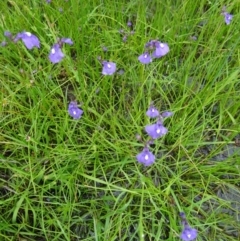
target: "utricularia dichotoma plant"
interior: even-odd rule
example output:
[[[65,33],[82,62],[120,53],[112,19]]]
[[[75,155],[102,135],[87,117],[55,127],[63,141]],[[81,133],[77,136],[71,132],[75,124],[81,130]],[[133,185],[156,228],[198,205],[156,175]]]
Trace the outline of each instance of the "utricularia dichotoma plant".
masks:
[[[180,215],[181,220],[183,227],[182,234],[181,232],[180,238],[184,241],[191,241],[196,239],[197,237],[197,230],[189,226],[189,225],[184,212],[181,212]]]
[[[154,143],[154,139],[155,140],[167,134],[168,130],[163,124],[164,118],[169,117],[173,115],[173,113],[168,111],[160,114],[156,107],[155,108],[152,104],[147,111],[146,115],[151,118],[156,118],[156,122],[154,124],[146,125],[145,128],[146,133],[150,136],[151,139],[145,145],[142,151],[136,157],[137,161],[142,164],[146,166],[150,166],[151,165],[155,162],[155,158],[154,154],[150,151],[150,145]]]
[[[145,44],[145,52],[138,57],[138,60],[143,64],[147,64],[151,63],[153,59],[158,58],[160,58],[164,56],[170,51],[169,47],[167,43],[163,43],[157,40],[151,40]]]

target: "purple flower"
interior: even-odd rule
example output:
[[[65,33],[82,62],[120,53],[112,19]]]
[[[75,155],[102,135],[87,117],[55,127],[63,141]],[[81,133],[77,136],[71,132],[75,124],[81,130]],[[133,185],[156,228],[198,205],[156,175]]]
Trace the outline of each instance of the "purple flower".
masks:
[[[127,24],[128,27],[131,27],[132,26],[132,22],[130,21],[128,21]]]
[[[151,48],[155,47],[155,44],[156,40],[151,40],[145,44],[145,48]]]
[[[173,114],[173,112],[168,111],[164,112],[160,115],[165,118],[168,117],[172,116]]]
[[[197,235],[197,230],[193,228],[190,227],[186,219],[185,213],[183,212],[180,213],[181,220],[182,218],[183,230],[180,236],[180,238],[184,241],[191,241],[195,239],[196,239]]]
[[[225,22],[228,26],[230,24],[232,19],[233,19],[233,15],[230,14],[226,12],[223,12],[224,18],[225,18]]]
[[[123,75],[125,73],[124,69],[119,69],[121,70],[118,70],[117,74],[119,75]]]
[[[152,60],[152,59],[149,53],[147,52],[143,54],[138,57],[138,60],[143,64],[148,64],[153,61]]]
[[[127,37],[129,36],[125,35],[124,35],[122,39],[123,42],[126,42],[127,41]]]
[[[50,51],[49,58],[50,61],[55,64],[56,63],[60,62],[64,56],[64,55],[59,44],[54,44],[51,49]]]
[[[160,121],[159,120],[156,124],[148,125],[145,127],[145,131],[146,131],[148,135],[154,139],[156,139],[163,136],[164,135],[168,132],[167,127],[166,129]]]
[[[139,162],[146,166],[149,166],[153,164],[155,160],[155,157],[153,153],[149,151],[149,149],[145,147],[142,152],[137,155],[136,157],[138,162]]]
[[[150,106],[146,113],[147,116],[151,118],[155,118],[155,117],[159,116],[159,112],[154,106]]]
[[[190,36],[190,40],[196,41],[197,39],[197,37],[195,36]]]
[[[29,32],[22,32],[17,34],[14,40],[16,42],[20,39],[21,39],[27,48],[28,49],[30,50],[35,47],[40,48],[40,42],[38,38],[34,35]]]
[[[75,119],[80,119],[83,113],[83,111],[82,110],[78,108],[77,103],[78,102],[72,101],[69,103],[68,110],[69,115]]]
[[[110,62],[104,61],[102,63],[103,67],[102,72],[103,75],[111,75],[115,73],[116,71],[116,64],[114,62]]]
[[[7,31],[5,31],[4,34],[5,37],[11,38],[12,36],[11,32]]]
[[[125,30],[124,32],[124,29],[119,29],[119,33],[122,34],[124,34]]]
[[[50,61],[55,64],[56,63],[60,62],[63,58],[65,56],[62,51],[61,49],[63,44],[65,43],[66,44],[72,45],[73,43],[73,41],[69,38],[62,38],[58,40],[58,43],[54,44],[51,49],[50,51],[49,58]]]
[[[191,241],[195,239],[196,239],[197,235],[197,230],[193,228],[192,229],[189,225],[185,225],[183,230],[180,236],[180,238],[184,241]]]
[[[109,49],[105,46],[102,46],[102,50],[105,52],[109,51],[107,50]]]
[[[164,43],[156,42],[155,47],[156,45],[156,47],[153,53],[152,54],[153,57],[155,58],[159,58],[165,55],[169,52],[169,45],[168,47],[167,43]]]
[[[71,45],[73,45],[73,41],[69,38],[61,38],[60,40],[60,44],[65,43]]]
[[[4,47],[5,45],[6,47],[7,43],[6,41],[2,41],[0,44],[0,46]]]

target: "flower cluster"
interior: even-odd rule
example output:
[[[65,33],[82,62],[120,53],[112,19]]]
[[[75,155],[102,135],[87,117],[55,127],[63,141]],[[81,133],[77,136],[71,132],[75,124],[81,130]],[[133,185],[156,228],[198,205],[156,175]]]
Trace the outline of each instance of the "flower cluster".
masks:
[[[22,41],[26,47],[26,48],[30,50],[34,48],[34,47],[39,48],[40,48],[40,42],[37,36],[29,32],[24,31],[16,34],[16,36],[13,36],[11,32],[7,31],[5,31],[4,34],[4,36],[8,38],[10,41],[15,43],[19,41],[19,40],[23,40]],[[60,38],[57,43],[53,45],[50,51],[49,58],[50,61],[55,64],[56,63],[60,62],[64,56],[64,55],[61,49],[64,43],[67,44],[72,45],[73,43],[73,41],[69,38]],[[8,42],[4,41],[0,44],[4,47],[7,43]]]
[[[181,212],[180,215],[182,222],[183,226],[183,230],[180,236],[180,238],[184,241],[191,241],[197,238],[197,230],[193,228],[190,227],[186,219],[185,213]]]
[[[149,150],[150,145],[152,144],[154,140],[159,138],[167,134],[168,130],[163,124],[163,122],[164,118],[172,116],[174,114],[171,112],[164,112],[160,114],[156,107],[155,107],[151,105],[148,110],[147,109],[146,115],[151,118],[157,118],[157,120],[154,124],[146,125],[145,128],[146,133],[151,137],[151,139],[145,146],[142,152],[137,155],[136,157],[138,162],[142,163],[146,166],[152,165],[155,161],[155,157],[153,153]]]
[[[161,115],[159,112],[154,106],[150,106],[146,113],[147,116],[151,118],[157,118],[157,119],[156,123],[148,125],[145,128],[146,133],[153,139],[156,139],[161,137],[166,134],[167,134],[168,131],[166,127],[164,127],[163,122],[163,120],[164,118],[172,116],[174,114],[171,112],[163,112]]]
[[[166,55],[170,50],[168,44],[157,40],[151,40],[145,44],[145,52],[138,57],[138,60],[143,64],[148,64],[152,62],[156,58],[160,58]],[[37,36],[29,32],[25,31],[19,33],[14,37],[9,31],[5,31],[4,36],[8,38],[11,41],[15,43],[22,40],[27,49],[31,50],[35,47],[40,49],[40,42]],[[64,55],[62,51],[63,43],[71,45],[74,44],[70,38],[61,38],[57,43],[53,45],[50,51],[49,56],[49,60],[53,63],[59,63],[63,59]],[[104,75],[113,75],[116,71],[116,64],[113,62],[102,61],[102,67],[103,65],[102,74]],[[123,36],[122,39],[125,43],[129,35],[134,34],[132,21],[128,21],[127,24],[128,28],[131,30],[126,32],[126,31],[122,29],[119,30],[119,33]],[[227,12],[225,5],[222,10],[222,15],[224,16],[225,22],[228,26],[230,24],[233,18],[233,15]],[[1,41],[0,45],[3,46],[7,45],[7,41]],[[51,3],[51,0],[46,0],[46,3]]]
[[[163,124],[163,119],[172,115],[172,112],[163,112],[161,115],[159,112],[153,105],[147,111],[146,115],[152,118],[157,118],[157,121],[153,124],[145,126],[145,130],[147,134],[151,137],[151,141],[146,144],[142,152],[137,155],[136,157],[138,161],[146,166],[153,164],[155,160],[155,155],[148,149],[153,140],[157,139],[167,134],[168,130]],[[152,63],[153,59],[160,58],[166,55],[170,50],[168,44],[157,40],[151,40],[145,44],[145,52],[138,57],[138,60],[143,64],[147,64]],[[27,49],[31,50],[34,48],[40,48],[40,42],[37,36],[29,32],[25,31],[19,32],[14,36],[10,31],[5,31],[4,35],[10,42],[16,43],[21,40]],[[73,41],[69,38],[60,38],[51,48],[48,57],[51,63],[55,64],[60,62],[65,56],[62,50],[63,44],[73,45]],[[112,75],[117,71],[116,63],[109,61],[105,60],[101,61],[102,67],[102,75]],[[82,118],[83,111],[79,109],[76,101],[71,101],[68,107],[68,111],[69,115],[76,119]],[[134,34],[132,21],[128,21],[127,25],[131,30],[126,32],[126,31],[122,29],[118,32],[123,36],[122,39],[125,43],[129,35]],[[227,10],[225,6],[222,11],[226,24],[229,25],[233,18],[233,15],[225,11]],[[8,42],[4,40],[0,44],[2,46],[6,46]],[[118,74],[123,74],[124,70],[118,70]],[[51,3],[51,0],[46,0],[46,3]],[[103,51],[106,52],[107,48],[103,47]]]
[[[145,49],[146,51],[138,57],[138,60],[143,64],[148,64],[153,61],[152,60],[156,58],[160,58],[164,56],[170,51],[169,47],[167,43],[163,43],[157,40],[151,40],[145,44]]]
[[[122,41],[125,42],[127,41],[127,39],[129,36],[134,34],[133,25],[131,21],[129,21],[128,20],[127,25],[131,30],[130,32],[128,31],[123,30],[125,29],[120,29],[119,32],[120,33],[122,37]]]

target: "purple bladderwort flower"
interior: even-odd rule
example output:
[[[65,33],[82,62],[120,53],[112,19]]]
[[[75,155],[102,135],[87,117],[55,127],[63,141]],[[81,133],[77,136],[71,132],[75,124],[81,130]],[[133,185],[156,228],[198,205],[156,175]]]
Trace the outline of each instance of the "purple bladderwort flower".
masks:
[[[129,36],[125,35],[124,35],[122,39],[123,42],[126,42],[127,41],[127,37]]]
[[[5,37],[11,38],[12,37],[12,33],[8,31],[5,31],[4,34]]]
[[[69,38],[61,38],[59,42],[60,45],[64,44],[63,43],[71,45],[73,45],[73,41]]]
[[[152,62],[152,59],[149,53],[147,52],[145,52],[145,53],[139,56],[138,59],[142,64],[148,64]]]
[[[159,120],[158,119],[157,123],[149,125],[148,124],[145,128],[145,130],[149,136],[153,139],[156,139],[163,136],[164,135],[168,132],[168,129],[167,128],[163,126],[162,122]]]
[[[183,230],[180,236],[180,238],[184,241],[191,241],[197,238],[197,230],[193,228],[189,227],[191,226],[186,225]]]
[[[155,157],[153,153],[151,152],[150,152],[149,148],[145,147],[142,152],[137,155],[136,158],[139,163],[141,163],[146,166],[149,166],[153,164],[155,160]]]
[[[159,116],[159,111],[155,108],[157,107],[151,106],[150,106],[146,113],[147,116],[151,118],[155,118]]]
[[[130,35],[134,34],[134,32],[132,29],[129,33],[129,31],[125,31],[124,29],[120,29],[119,32],[120,33],[122,37],[122,41],[125,43]],[[129,21],[128,20],[127,25],[131,30],[133,26],[131,21]]]
[[[0,44],[0,46],[4,47],[5,45],[6,47],[7,43],[6,41],[2,41]]]
[[[72,101],[69,103],[68,110],[69,115],[75,119],[80,119],[83,113],[83,111],[79,108],[78,107],[77,102],[73,101]]]
[[[225,21],[225,22],[228,26],[231,22],[233,18],[233,15],[230,14],[226,12],[223,12],[224,17]]]
[[[117,71],[118,76],[119,75],[123,75],[125,73],[124,69],[121,69]]]
[[[157,41],[155,44],[155,48],[156,47],[152,54],[152,57],[155,58],[159,58],[165,56],[169,51],[169,47],[167,43],[162,43]]]
[[[51,3],[51,0],[46,0],[46,3]]]
[[[130,21],[128,21],[127,24],[128,27],[131,27],[132,26],[132,22]]]
[[[105,46],[102,46],[102,50],[105,52],[109,51],[107,50],[109,49]]]
[[[56,63],[60,62],[63,58],[65,55],[63,53],[59,44],[54,44],[51,49],[50,51],[49,58],[50,61],[55,64]]]
[[[136,134],[135,136],[138,141],[141,141],[142,139],[141,135],[140,134]]]
[[[145,48],[151,48],[155,47],[155,40],[151,40],[145,44]]]
[[[190,40],[196,41],[197,39],[197,37],[195,36],[190,36]]]
[[[102,74],[105,75],[113,75],[116,71],[116,64],[114,62],[110,62],[104,61],[102,63],[103,68],[102,69]]]
[[[233,15],[232,15],[226,11],[226,6],[223,6],[222,11],[222,13],[221,13],[224,17],[225,22],[228,26],[230,24],[233,18]]]
[[[126,33],[125,32],[124,29],[119,29],[119,33],[122,34]]]
[[[173,115],[173,112],[167,111],[165,112],[164,112],[160,115],[164,118],[165,118],[169,117]]]
[[[191,241],[197,238],[197,230],[193,228],[190,227],[186,219],[186,217],[184,213],[182,211],[180,214],[181,220],[182,218],[183,230],[180,236],[180,238],[184,241]]]
[[[26,47],[26,48],[30,50],[35,47],[40,48],[40,42],[38,38],[34,35],[29,32],[24,32],[26,31],[19,33],[18,33],[14,39],[14,42],[16,42],[21,39]]]
[[[64,43],[67,44],[72,45],[73,43],[73,41],[69,38],[62,38],[58,40],[58,43],[54,44],[51,49],[50,52],[49,56],[48,56],[50,61],[55,64],[55,63],[59,63],[63,58],[65,56],[63,52],[62,51],[62,47]]]
[[[162,57],[167,54],[170,50],[168,44],[166,43],[161,43],[160,41],[156,40],[151,40],[145,44],[146,52],[147,54],[148,52],[149,57],[151,60],[150,62],[146,61],[144,62],[149,63],[152,61],[152,58],[158,58]],[[142,55],[142,59],[145,54]],[[148,56],[145,56],[146,60]],[[141,61],[141,60],[139,60],[143,63],[145,63]]]

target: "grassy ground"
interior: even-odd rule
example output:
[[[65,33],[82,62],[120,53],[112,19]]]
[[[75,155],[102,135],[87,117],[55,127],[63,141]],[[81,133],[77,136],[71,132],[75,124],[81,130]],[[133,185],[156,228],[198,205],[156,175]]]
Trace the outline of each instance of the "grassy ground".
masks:
[[[0,240],[43,241],[107,240],[112,241],[178,240],[182,229],[178,212],[184,211],[191,226],[198,230],[198,241],[232,241],[240,238],[240,186],[240,159],[237,142],[240,129],[239,122],[240,93],[239,88],[240,57],[239,48],[240,38],[238,29],[240,4],[238,0],[225,1],[189,0],[180,1],[138,0],[97,1],[59,0],[48,4],[43,0],[8,0],[0,2],[1,16],[1,40],[4,40],[4,31],[8,30],[15,34],[24,30],[34,33],[41,41],[41,49],[28,50],[21,42],[0,48],[0,190]],[[174,112],[174,116],[166,120],[165,124],[169,131],[167,135],[157,140],[151,149],[157,157],[155,164],[146,168],[137,162],[135,156],[143,149],[143,143],[135,137],[138,133],[144,141],[148,139],[143,127],[151,121],[144,115],[152,101],[161,111],[170,110]],[[152,39],[158,39],[169,44],[170,50],[169,54],[145,66],[136,59],[144,50],[145,43]],[[65,59],[54,66],[48,59],[49,50],[59,37],[70,37],[74,42],[73,46],[64,46]],[[102,76],[98,56],[116,63],[118,68],[125,70],[124,75]],[[77,100],[85,114],[79,121],[68,116],[67,107],[70,100]],[[124,43],[118,29],[131,30],[127,25],[128,20],[132,20],[134,32]],[[225,24],[221,11],[224,4],[234,17],[230,25]],[[230,146],[234,151],[225,153]],[[102,47],[107,47],[108,51],[104,52]],[[224,157],[220,160],[216,157],[220,155]]]

